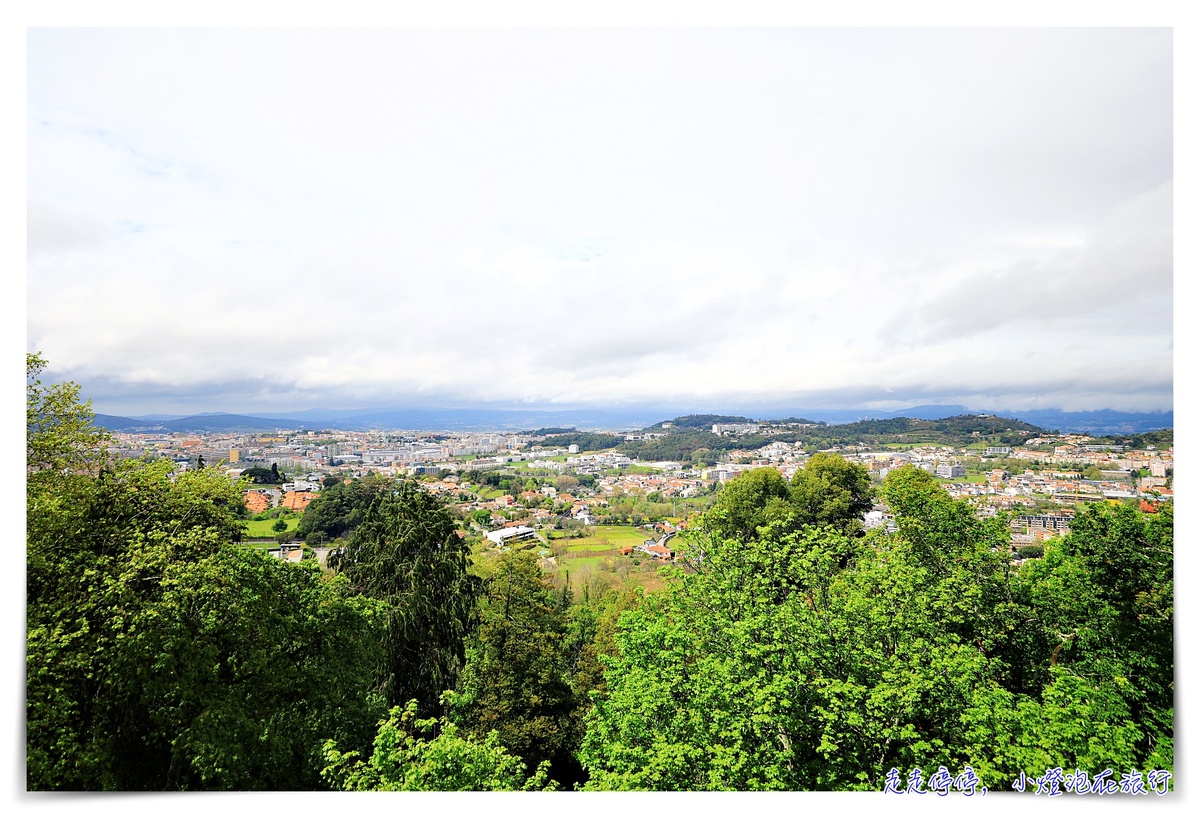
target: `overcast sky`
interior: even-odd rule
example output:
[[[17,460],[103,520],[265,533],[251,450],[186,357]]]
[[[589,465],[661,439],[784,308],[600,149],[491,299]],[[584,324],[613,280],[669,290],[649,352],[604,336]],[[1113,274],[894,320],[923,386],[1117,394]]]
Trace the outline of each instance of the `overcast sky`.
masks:
[[[115,414],[519,403],[561,407],[656,403],[700,411],[755,406],[900,408],[923,403],[959,403],[973,408],[1172,409],[1172,37],[1170,29],[487,29],[180,29],[34,29],[28,37],[28,349],[42,352],[56,375],[78,381],[97,411]]]

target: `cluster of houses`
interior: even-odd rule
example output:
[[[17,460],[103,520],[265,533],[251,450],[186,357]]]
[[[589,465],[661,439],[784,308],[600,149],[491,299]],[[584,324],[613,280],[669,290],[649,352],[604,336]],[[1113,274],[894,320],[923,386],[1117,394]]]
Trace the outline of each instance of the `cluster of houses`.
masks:
[[[301,512],[319,495],[316,491],[299,491],[293,490],[285,491],[269,488],[251,489],[243,492],[243,501],[247,509],[253,514],[257,514],[278,507]]]

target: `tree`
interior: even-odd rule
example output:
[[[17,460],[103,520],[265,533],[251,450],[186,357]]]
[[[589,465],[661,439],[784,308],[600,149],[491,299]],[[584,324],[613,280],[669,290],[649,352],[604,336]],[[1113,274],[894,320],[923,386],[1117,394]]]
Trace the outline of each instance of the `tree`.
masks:
[[[1171,769],[1173,765],[1171,522],[1127,508],[1092,507],[1063,541],[1048,540],[1045,557],[1012,569],[1004,519],[981,520],[917,469],[901,469],[885,483],[885,495],[899,522],[898,534],[875,531],[858,538],[834,527],[789,529],[785,520],[760,526],[753,540],[739,541],[701,529],[692,535],[693,567],[618,622],[602,695],[589,715],[580,753],[592,789],[880,789],[889,770],[973,768],[989,789],[1006,789],[1021,771],[1040,775],[1047,769]]]
[[[242,499],[239,487],[211,468],[174,475],[169,461],[119,461],[90,472],[82,465],[102,462],[88,448],[98,440],[85,426],[71,426],[87,409],[64,403],[78,388],[62,384],[49,399],[36,383],[30,385],[30,451],[47,453],[27,483],[26,604],[26,784],[30,790],[295,789],[319,786],[321,742],[331,737],[348,747],[367,747],[384,704],[373,687],[383,619],[377,602],[350,594],[345,581],[327,581],[315,565],[288,565],[240,546]]]
[[[479,626],[471,640],[454,711],[455,718],[477,741],[495,731],[501,744],[533,766],[549,760],[551,777],[568,784],[580,779],[580,771],[572,756],[578,736],[571,716],[577,705],[569,682],[566,655],[566,602],[544,581],[535,557],[528,552],[507,552],[498,559],[482,600]]]
[[[862,465],[848,462],[836,454],[819,452],[810,457],[804,468],[797,470],[792,479],[792,502],[796,509],[798,522],[804,525],[831,525],[849,533],[862,532],[861,516],[872,508],[873,493],[868,472]]]
[[[732,480],[723,487],[713,507],[705,515],[705,525],[708,530],[718,535],[745,541],[755,537],[759,528],[771,520],[782,520],[792,509],[790,488],[786,479],[774,468],[767,467],[750,470]]]
[[[297,529],[297,535],[306,540],[312,535],[317,534],[328,540],[336,539],[347,534],[360,524],[376,496],[388,489],[389,481],[379,477],[370,476],[346,482],[341,482],[324,489],[305,509]]]
[[[416,698],[422,716],[436,711],[442,691],[453,688],[464,657],[464,640],[471,628],[479,581],[468,572],[468,547],[457,533],[455,523],[443,504],[412,481],[380,481],[372,490],[372,500],[347,543],[344,555],[334,564],[356,591],[387,604],[386,660],[382,670],[383,687],[389,706],[398,706]]]
[[[79,385],[69,382],[45,386],[39,378],[48,363],[36,353],[27,353],[27,473],[74,471],[93,473],[106,459],[105,445],[110,441],[108,433],[95,425],[89,401],[81,403],[79,399]]]
[[[123,737],[116,758],[120,777],[114,781],[120,789],[314,789],[322,786],[323,742],[332,738],[347,747],[365,748],[384,705],[374,686],[385,620],[382,604],[353,594],[345,583],[325,581],[315,563],[289,564],[249,549],[225,548],[199,563],[172,565],[166,571],[163,597],[134,616],[112,680],[123,703],[117,734]]]
[[[1045,681],[1043,695],[1073,683],[1064,675],[1090,680],[1090,694],[1101,709],[1088,712],[1057,709],[1060,714],[1074,714],[1076,735],[1083,730],[1077,722],[1100,717],[1123,728],[1132,725],[1127,760],[1144,767],[1173,768],[1174,705],[1173,506],[1168,502],[1152,515],[1128,506],[1088,505],[1077,514],[1070,533],[1064,538],[1046,541],[1044,558],[1024,563],[1015,583],[1015,594],[1033,615],[1037,630],[1027,660],[1032,678]]]
[[[172,476],[169,463],[123,462],[93,478],[79,474],[36,489],[30,498],[27,557],[26,725],[28,785],[31,789],[303,788],[317,785],[320,742],[337,733],[346,744],[363,744],[382,704],[371,693],[379,640],[368,600],[356,601],[327,585],[316,570],[287,565],[235,545],[242,527],[234,512],[241,500],[237,487],[212,469]]]
[[[554,789],[554,782],[547,780],[547,764],[540,765],[531,777],[526,777],[526,764],[501,746],[495,730],[479,742],[462,736],[454,723],[446,719],[416,719],[417,703],[413,700],[404,708],[393,708],[387,720],[380,724],[371,756],[363,762],[356,752],[342,753],[333,740],[327,741],[324,751],[327,764],[322,773],[327,782],[343,791],[498,791]]]
[[[715,535],[746,541],[753,539],[760,527],[769,523],[780,523],[784,530],[794,530],[802,526],[832,526],[849,533],[862,531],[861,515],[872,507],[872,493],[868,474],[862,466],[849,463],[837,455],[819,452],[811,457],[805,468],[798,470],[790,483],[774,468],[766,467],[747,471],[723,486],[713,507],[704,516],[704,529]]]

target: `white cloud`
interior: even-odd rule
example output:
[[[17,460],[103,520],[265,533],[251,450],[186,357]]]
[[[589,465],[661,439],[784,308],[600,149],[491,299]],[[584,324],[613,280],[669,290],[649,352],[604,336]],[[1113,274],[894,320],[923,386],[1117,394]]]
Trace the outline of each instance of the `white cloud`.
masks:
[[[660,29],[466,30],[44,29],[30,34],[28,344],[97,395],[100,411],[280,409],[406,401],[695,402],[913,401],[1139,408],[1170,408],[1172,377],[1172,45],[1166,29]]]

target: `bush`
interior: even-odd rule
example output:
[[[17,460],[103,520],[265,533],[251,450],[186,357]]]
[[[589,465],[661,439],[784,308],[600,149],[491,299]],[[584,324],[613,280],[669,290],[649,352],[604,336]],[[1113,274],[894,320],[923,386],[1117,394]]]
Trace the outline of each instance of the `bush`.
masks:
[[[1017,555],[1020,559],[1039,558],[1043,557],[1044,553],[1043,547],[1039,545],[1026,545],[1020,547],[1017,551]]]

